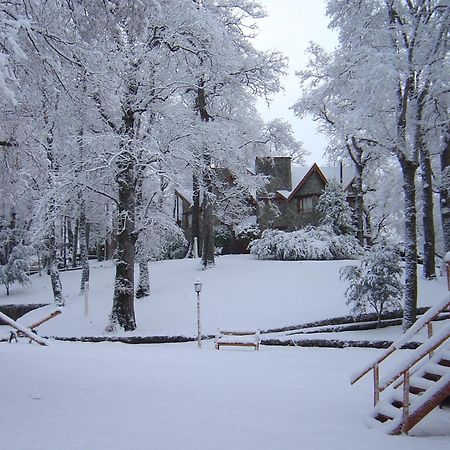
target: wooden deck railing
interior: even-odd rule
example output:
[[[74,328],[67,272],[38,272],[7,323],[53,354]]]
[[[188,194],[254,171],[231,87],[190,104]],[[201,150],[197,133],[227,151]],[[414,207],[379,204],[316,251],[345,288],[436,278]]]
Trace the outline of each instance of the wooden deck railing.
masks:
[[[353,375],[350,381],[352,385],[365,376],[368,372],[373,371],[374,389],[374,406],[379,402],[380,393],[397,380],[403,376],[404,393],[403,406],[403,414],[408,416],[409,394],[409,378],[412,373],[411,368],[422,359],[428,355],[430,357],[437,348],[450,337],[450,329],[448,328],[438,333],[433,338],[433,332],[432,321],[442,312],[447,309],[450,311],[450,294],[442,300],[442,301],[431,308],[423,315],[419,319],[402,337],[395,342],[373,362],[361,371]],[[415,335],[427,325],[429,340],[420,345],[407,361],[403,363],[401,369],[391,374],[381,383],[379,368],[381,363],[399,349]]]

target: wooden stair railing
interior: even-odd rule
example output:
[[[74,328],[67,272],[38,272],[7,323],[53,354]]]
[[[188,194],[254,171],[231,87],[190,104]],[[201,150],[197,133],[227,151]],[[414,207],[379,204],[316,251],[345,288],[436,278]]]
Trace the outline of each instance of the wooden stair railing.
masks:
[[[402,432],[406,432],[414,426],[428,412],[425,407],[420,410],[424,415],[417,417],[420,415],[418,410],[414,411],[414,417],[411,417],[409,409],[410,403],[410,391],[415,389],[410,386],[410,378],[418,368],[416,365],[426,356],[433,357],[434,352],[442,346],[450,336],[450,326],[433,335],[432,321],[442,312],[447,309],[450,311],[450,294],[442,300],[442,301],[431,308],[422,316],[416,322],[405,334],[382,353],[380,357],[367,366],[364,370],[358,372],[353,375],[350,380],[352,385],[358,381],[369,372],[373,370],[374,390],[374,407],[380,402],[380,394],[390,386],[397,388],[403,383],[403,398],[396,402],[402,406],[402,419],[400,425],[393,429],[392,433],[396,434]],[[402,361],[401,368],[389,374],[380,382],[380,364],[410,340],[416,334],[425,327],[427,325],[428,333],[428,339],[414,351],[406,361]],[[449,388],[448,384],[443,387],[440,393],[436,393],[435,399],[440,400],[439,395],[444,396],[441,401],[447,397]],[[380,414],[379,420],[383,422],[383,418],[390,419],[387,415]]]

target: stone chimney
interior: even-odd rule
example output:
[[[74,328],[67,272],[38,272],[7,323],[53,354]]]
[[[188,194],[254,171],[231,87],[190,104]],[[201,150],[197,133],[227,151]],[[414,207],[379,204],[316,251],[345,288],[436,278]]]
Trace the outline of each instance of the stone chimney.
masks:
[[[279,190],[283,190],[292,191],[291,157],[257,157],[255,161],[255,168],[256,174],[265,175],[270,177],[269,182],[266,187],[267,191],[273,193]]]

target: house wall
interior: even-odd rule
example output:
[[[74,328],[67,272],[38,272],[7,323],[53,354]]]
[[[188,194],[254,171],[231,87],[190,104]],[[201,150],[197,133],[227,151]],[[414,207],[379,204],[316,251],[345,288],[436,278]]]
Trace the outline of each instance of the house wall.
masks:
[[[312,173],[305,182],[301,188],[291,200],[289,201],[280,196],[264,201],[264,205],[260,209],[260,213],[258,219],[258,223],[261,229],[272,228],[280,229],[290,231],[304,227],[308,225],[318,225],[322,216],[315,210],[319,198],[325,186],[320,176],[316,173]],[[305,210],[299,209],[299,202],[306,198],[312,198],[312,204],[311,209]]]

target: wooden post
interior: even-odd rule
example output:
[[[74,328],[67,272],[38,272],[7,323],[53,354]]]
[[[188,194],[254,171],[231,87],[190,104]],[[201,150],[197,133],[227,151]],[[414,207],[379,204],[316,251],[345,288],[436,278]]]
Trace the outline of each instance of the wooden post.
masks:
[[[374,406],[376,406],[379,401],[379,394],[380,396],[379,387],[379,364],[375,364],[373,368],[374,386]]]
[[[450,290],[450,262],[446,262],[447,281],[448,287],[449,292]]]
[[[89,282],[85,282],[84,287],[84,313],[85,317],[88,317],[89,313]]]
[[[200,292],[197,292],[197,316],[198,334],[197,338],[198,344],[198,348],[201,348],[201,327],[200,308]]]
[[[402,427],[402,431],[407,433],[406,429],[409,417],[409,394],[410,384],[409,371],[404,372],[403,393],[403,406]]]
[[[427,324],[428,339],[430,339],[433,335],[433,325],[431,321]],[[429,358],[431,358],[433,356],[434,352],[433,350],[429,352]]]
[[[198,238],[196,237],[194,237],[193,242],[193,258],[195,258],[195,259],[199,257],[198,244]]]
[[[446,253],[444,257],[444,261],[446,270],[447,278],[448,289],[450,292],[450,251]]]

